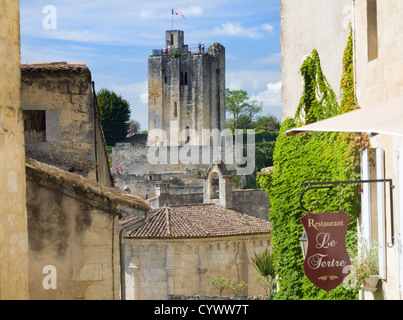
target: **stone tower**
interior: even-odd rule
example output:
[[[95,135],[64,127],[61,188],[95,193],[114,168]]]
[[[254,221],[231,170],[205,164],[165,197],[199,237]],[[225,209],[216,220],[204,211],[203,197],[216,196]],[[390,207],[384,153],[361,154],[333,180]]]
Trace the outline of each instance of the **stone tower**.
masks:
[[[163,139],[156,139],[150,132],[149,141],[150,145],[157,143],[169,146],[183,145],[188,142],[195,144],[192,138],[196,133],[200,138],[199,144],[202,145],[202,129],[217,129],[221,131],[225,129],[225,49],[220,43],[215,43],[209,46],[207,50],[200,49],[190,50],[184,43],[184,32],[179,30],[170,30],[166,32],[165,46],[163,50],[153,50],[153,54],[148,58],[148,82],[149,98],[148,102],[149,114],[149,132],[155,129],[162,129],[166,134]]]

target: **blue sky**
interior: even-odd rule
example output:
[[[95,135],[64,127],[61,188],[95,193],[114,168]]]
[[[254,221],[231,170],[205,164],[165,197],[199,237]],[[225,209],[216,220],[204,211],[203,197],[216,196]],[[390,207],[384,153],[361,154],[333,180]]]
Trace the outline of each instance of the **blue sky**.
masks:
[[[99,0],[95,1],[83,0],[20,0],[21,24],[21,59],[23,63],[67,61],[68,62],[84,62],[90,68],[97,92],[102,88],[110,89],[121,95],[130,103],[132,112],[131,118],[140,121],[142,131],[147,129],[147,60],[153,49],[163,48],[166,30],[171,29],[171,10],[180,11],[186,19],[174,16],[174,28],[185,31],[185,43],[195,48],[199,42],[204,43],[206,47],[215,42],[221,43],[226,49],[226,88],[246,90],[252,100],[262,101],[264,106],[262,115],[269,113],[281,119],[281,76],[280,65],[281,59],[280,36],[280,0],[206,0],[202,1],[174,0],[169,2],[160,0],[141,1],[135,0]],[[45,26],[52,22],[48,19],[50,11],[44,10],[47,5],[52,5],[56,11],[54,29]]]

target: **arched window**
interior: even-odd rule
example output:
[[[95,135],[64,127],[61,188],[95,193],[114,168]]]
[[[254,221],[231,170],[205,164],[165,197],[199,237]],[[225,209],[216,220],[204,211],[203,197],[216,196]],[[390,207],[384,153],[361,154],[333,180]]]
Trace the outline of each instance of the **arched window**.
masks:
[[[217,173],[215,172],[213,172],[210,176],[210,199],[219,199],[220,192],[219,187],[219,178]]]

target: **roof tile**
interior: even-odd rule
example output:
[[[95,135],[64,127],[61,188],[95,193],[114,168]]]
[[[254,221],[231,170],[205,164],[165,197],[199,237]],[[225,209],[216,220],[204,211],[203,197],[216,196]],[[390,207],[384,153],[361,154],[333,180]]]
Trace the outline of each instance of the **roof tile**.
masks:
[[[268,221],[245,214],[213,204],[197,204],[193,205],[186,205],[158,208],[151,213],[148,221],[138,229],[128,232],[124,235],[129,238],[181,238],[229,236],[233,235],[270,233],[271,227]],[[140,221],[132,217],[131,223],[127,217],[125,220],[121,220],[121,228]]]

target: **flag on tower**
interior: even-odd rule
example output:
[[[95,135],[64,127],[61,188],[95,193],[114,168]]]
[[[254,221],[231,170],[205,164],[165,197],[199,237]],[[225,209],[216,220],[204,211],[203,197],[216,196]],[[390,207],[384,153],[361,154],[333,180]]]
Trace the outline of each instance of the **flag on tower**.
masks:
[[[181,11],[178,12],[173,9],[171,9],[172,14],[170,15],[172,16],[171,21],[171,27],[173,31],[173,19],[174,15],[179,16],[180,14],[182,18],[185,19],[185,17],[181,12]]]
[[[172,15],[174,15],[179,16],[180,15],[184,20],[185,18],[185,16],[181,13],[183,12],[179,11],[178,12],[173,9],[172,10]]]

